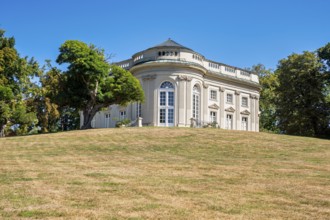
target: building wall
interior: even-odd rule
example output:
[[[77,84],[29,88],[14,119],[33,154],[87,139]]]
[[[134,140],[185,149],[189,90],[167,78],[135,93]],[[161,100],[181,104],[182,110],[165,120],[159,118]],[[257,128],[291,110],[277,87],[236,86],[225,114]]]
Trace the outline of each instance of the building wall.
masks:
[[[211,61],[206,59],[201,55],[193,51],[179,48],[153,48],[134,54],[131,59],[120,62],[118,65],[129,70],[134,76],[138,78],[143,88],[145,95],[145,101],[141,106],[141,112],[144,126],[160,126],[159,119],[159,92],[160,86],[163,82],[168,81],[172,83],[174,87],[174,126],[185,127],[191,126],[191,119],[193,115],[193,88],[196,84],[200,90],[200,123],[204,125],[211,122],[210,115],[210,111],[215,112],[216,116],[217,127],[226,129],[227,115],[231,115],[232,119],[232,129],[237,130],[242,130],[242,122],[243,116],[247,121],[247,130],[252,131],[259,131],[259,95],[258,76],[242,69]],[[94,119],[94,127],[102,128],[107,127],[115,127],[116,121],[120,120],[120,111],[126,111],[126,118],[133,121],[137,119],[136,110],[139,104],[133,103],[126,107],[114,105],[109,107],[107,111],[102,111],[97,113]],[[216,99],[210,99],[211,90],[216,91]],[[242,106],[242,97],[247,98],[248,106]],[[232,94],[232,103],[227,103],[227,94]],[[109,114],[111,119],[106,119]]]

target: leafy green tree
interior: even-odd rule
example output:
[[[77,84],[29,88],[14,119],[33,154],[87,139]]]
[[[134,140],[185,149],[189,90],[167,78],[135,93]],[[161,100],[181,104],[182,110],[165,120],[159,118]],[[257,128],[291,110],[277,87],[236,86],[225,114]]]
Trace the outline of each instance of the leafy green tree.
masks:
[[[322,71],[326,76],[326,81],[325,79],[327,86],[325,92],[327,106],[329,110],[328,113],[328,121],[329,126],[326,134],[330,136],[330,43],[329,43],[317,50],[317,53],[323,65]]]
[[[286,59],[281,60],[276,71],[279,81],[279,85],[276,90],[278,98],[276,103],[277,107],[277,114],[279,121],[279,127],[282,132],[289,134],[309,136],[313,136],[321,134],[328,126],[328,121],[327,116],[329,112],[324,95],[327,87],[328,74],[322,71],[322,64],[316,54],[311,52],[305,52],[302,54],[292,54]]]
[[[31,92],[30,90],[32,85],[31,78],[40,74],[40,70],[38,64],[33,59],[21,58],[15,48],[15,39],[12,37],[8,38],[4,36],[5,31],[0,29],[0,135],[1,137],[5,136],[5,129],[7,126],[7,130],[12,130],[13,133],[20,134],[26,134],[33,128],[37,121],[35,114],[26,106],[26,98],[30,96]]]
[[[142,101],[144,97],[143,91],[139,82],[131,73],[117,66],[111,65],[107,62],[103,50],[97,48],[93,45],[88,45],[82,42],[74,40],[69,40],[60,46],[60,53],[56,61],[60,64],[65,63],[69,65],[62,78],[64,84],[62,92],[59,95],[64,104],[66,105],[83,111],[84,119],[84,123],[81,129],[87,129],[91,128],[91,122],[97,111],[101,110],[103,108],[113,104],[125,105],[133,101]]]
[[[55,103],[51,94],[56,92],[57,88],[48,84],[53,83],[57,83],[52,81],[52,75],[56,70],[52,69],[40,77],[40,85],[35,85],[31,96],[27,100],[27,104],[33,112],[35,112],[38,119],[38,123],[37,125],[39,128],[41,133],[45,133],[51,131],[57,131],[57,124],[60,117],[59,106]]]
[[[276,74],[272,70],[268,69],[262,64],[259,64],[252,67],[251,71],[256,72],[259,76],[259,81],[262,88],[260,92],[260,106],[259,104],[260,112],[260,130],[264,131],[279,132],[277,125],[276,110],[275,99],[276,101],[276,93],[275,91],[278,85],[278,79]]]

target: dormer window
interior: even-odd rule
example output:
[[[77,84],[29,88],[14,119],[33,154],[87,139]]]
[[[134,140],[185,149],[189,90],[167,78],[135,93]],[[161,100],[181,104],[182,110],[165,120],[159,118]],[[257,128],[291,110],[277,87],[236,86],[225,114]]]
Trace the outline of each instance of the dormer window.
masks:
[[[178,52],[176,51],[159,51],[158,54],[158,56],[178,56]]]

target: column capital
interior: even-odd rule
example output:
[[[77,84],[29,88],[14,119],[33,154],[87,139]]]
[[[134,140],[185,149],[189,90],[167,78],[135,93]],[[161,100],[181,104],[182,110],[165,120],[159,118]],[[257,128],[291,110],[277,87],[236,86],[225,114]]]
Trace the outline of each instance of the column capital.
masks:
[[[206,89],[210,86],[204,82],[203,83],[203,87]]]
[[[222,92],[226,91],[225,90],[224,87],[219,87],[219,91]]]
[[[250,94],[250,98],[253,99],[257,99],[257,96],[252,94]]]
[[[240,95],[241,92],[237,90],[235,90],[235,95]]]
[[[178,75],[177,78],[179,81],[191,81],[192,79],[193,78],[186,75]]]

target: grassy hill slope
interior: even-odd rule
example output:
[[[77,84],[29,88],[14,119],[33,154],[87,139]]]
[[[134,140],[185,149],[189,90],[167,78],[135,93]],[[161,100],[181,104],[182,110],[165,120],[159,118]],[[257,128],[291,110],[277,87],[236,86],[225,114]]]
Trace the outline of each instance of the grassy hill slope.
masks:
[[[164,128],[125,128],[121,129],[101,129],[0,139],[0,218],[5,219],[39,218],[46,219],[161,219],[325,219],[330,219],[330,141],[318,139],[260,133],[230,131],[214,129]]]

